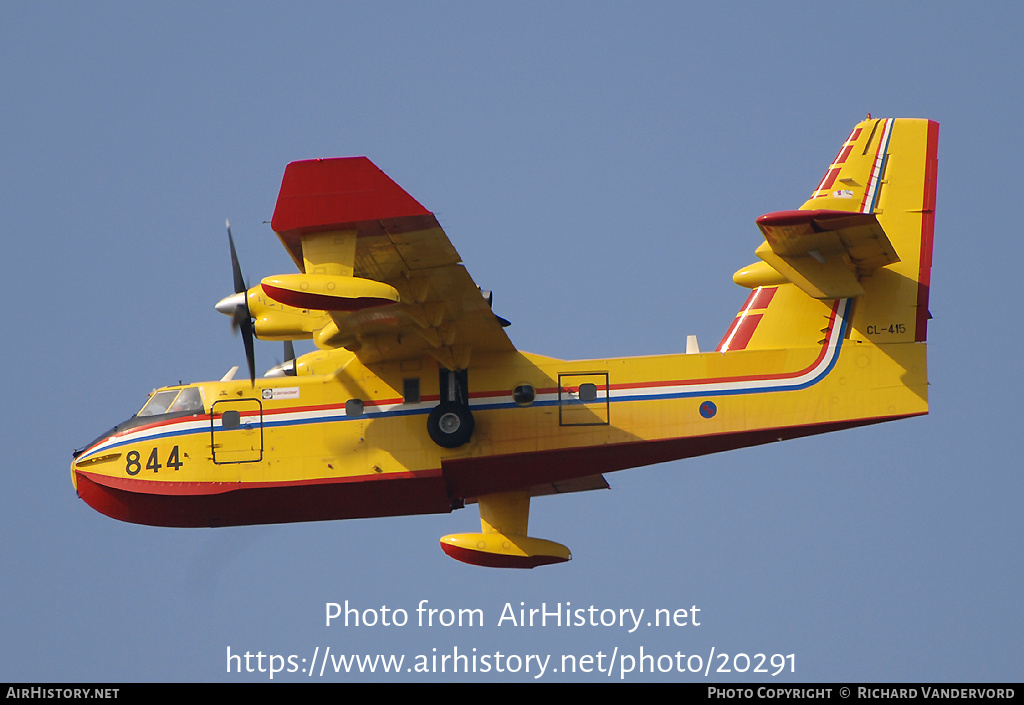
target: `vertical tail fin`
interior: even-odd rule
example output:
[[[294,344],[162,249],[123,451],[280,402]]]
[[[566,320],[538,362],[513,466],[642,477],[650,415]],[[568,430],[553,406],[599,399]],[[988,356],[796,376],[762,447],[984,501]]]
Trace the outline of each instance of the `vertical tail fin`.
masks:
[[[720,344],[718,350],[785,348],[819,343],[834,299],[850,298],[856,301],[849,336],[876,344],[926,341],[937,169],[938,123],[924,119],[868,119],[855,126],[809,199],[797,210],[767,214],[757,220],[766,240],[755,252],[763,260],[736,273],[735,281],[754,290]]]

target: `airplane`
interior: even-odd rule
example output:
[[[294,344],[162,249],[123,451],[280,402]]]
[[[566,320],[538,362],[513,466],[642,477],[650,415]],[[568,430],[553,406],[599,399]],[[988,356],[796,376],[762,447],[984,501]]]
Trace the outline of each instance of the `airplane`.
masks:
[[[656,356],[562,360],[517,350],[506,333],[507,322],[492,311],[490,295],[474,283],[436,217],[365,157],[318,159],[287,164],[271,225],[299,269],[246,287],[228,225],[234,292],[216,305],[242,333],[250,378],[234,379],[237,366],[220,380],[156,388],[140,411],[75,452],[70,471],[78,496],[102,514],[127,522],[170,527],[213,527],[450,512],[476,502],[481,530],[444,536],[439,543],[448,556],[473,565],[522,569],[571,560],[567,546],[528,535],[529,502],[536,496],[607,488],[607,472],[928,414],[926,346],[937,171],[938,122],[920,119],[870,118],[853,128],[809,199],[797,209],[770,213],[755,219],[764,239],[755,250],[758,261],[737,271],[732,279],[750,292],[716,349],[703,352],[691,336],[684,352]],[[277,365],[266,378],[255,376],[254,340],[313,340],[317,350]]]

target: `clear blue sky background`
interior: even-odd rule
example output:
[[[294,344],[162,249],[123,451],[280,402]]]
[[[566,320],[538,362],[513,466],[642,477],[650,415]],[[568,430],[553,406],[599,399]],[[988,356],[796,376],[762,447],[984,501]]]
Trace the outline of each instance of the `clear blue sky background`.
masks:
[[[311,656],[314,650],[365,654],[504,653],[585,654],[795,653],[796,674],[670,674],[680,681],[1020,681],[1022,672],[1021,335],[1012,304],[1024,255],[1019,225],[1024,10],[1016,3],[676,3],[664,2],[5,3],[0,24],[2,284],[7,394],[0,447],[0,681],[260,681],[268,674],[226,674],[226,651]],[[367,155],[438,217],[479,285],[491,289],[514,342],[526,350],[569,359],[681,351],[690,332],[708,349],[717,344],[745,297],[730,275],[755,259],[758,214],[797,207],[808,197],[851,127],[867,114],[930,118],[942,123],[929,350],[932,413],[927,417],[610,475],[612,490],[534,501],[530,532],[571,546],[572,563],[528,571],[495,571],[455,563],[438,548],[438,537],[480,526],[475,508],[438,516],[211,530],[160,529],[119,523],[94,512],[73,494],[69,452],[136,411],[154,385],[214,378],[244,360],[241,344],[212,305],[232,288],[223,219],[230,218],[248,279],[293,270],[269,224],[285,163],[315,156]],[[619,609],[700,608],[701,625],[682,628],[518,628],[496,625],[505,602]],[[414,609],[422,599],[437,608],[480,608],[488,621],[475,628],[325,628],[324,603],[347,601],[362,608]],[[260,370],[279,361],[279,346],[262,342],[256,351]],[[531,680],[535,671],[455,677]],[[400,677],[427,682],[453,679],[450,674]],[[577,680],[618,680],[593,673]]]

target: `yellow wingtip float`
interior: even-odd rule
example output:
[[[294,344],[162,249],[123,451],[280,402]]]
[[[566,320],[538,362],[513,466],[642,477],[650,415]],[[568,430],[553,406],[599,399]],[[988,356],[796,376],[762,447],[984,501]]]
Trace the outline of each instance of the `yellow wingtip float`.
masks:
[[[526,534],[532,496],[604,488],[607,472],[913,416],[927,414],[926,334],[937,168],[938,124],[924,119],[867,119],[854,128],[808,201],[796,210],[768,214],[756,219],[764,240],[756,250],[758,262],[737,272],[733,280],[752,290],[715,351],[703,353],[688,344],[687,354],[612,359],[560,360],[517,351],[435,218],[366,158],[311,160],[287,165],[272,225],[300,270],[246,289],[231,243],[235,293],[216,304],[244,333],[251,380],[224,379],[157,389],[140,412],[73,454],[72,479],[80,497],[99,511],[120,520],[162,526],[224,526],[450,512],[472,502],[480,508],[481,532],[444,536],[440,547],[453,558],[476,565],[527,568],[570,560],[568,547]],[[272,376],[255,379],[252,337],[278,340],[313,339],[319,350],[276,367]]]

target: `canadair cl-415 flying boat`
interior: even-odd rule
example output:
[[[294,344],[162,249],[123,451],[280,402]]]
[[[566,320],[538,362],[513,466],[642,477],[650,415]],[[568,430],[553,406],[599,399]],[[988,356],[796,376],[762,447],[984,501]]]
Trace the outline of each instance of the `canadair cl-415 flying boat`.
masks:
[[[292,162],[287,166],[271,225],[299,269],[246,288],[231,241],[235,293],[216,305],[242,330],[250,376],[157,389],[137,414],[75,453],[70,473],[80,498],[105,515],[129,522],[174,527],[226,526],[449,512],[474,501],[480,508],[481,531],[443,536],[440,547],[453,558],[477,565],[526,568],[569,560],[571,552],[562,544],[526,535],[531,497],[607,487],[606,472],[918,415],[927,414],[926,333],[936,185],[938,124],[920,119],[869,119],[855,126],[807,202],[795,210],[768,213],[755,221],[763,234],[755,263],[735,273],[733,281],[751,291],[716,349],[703,352],[688,344],[686,354],[610,359],[563,360],[518,351],[434,216],[365,157]],[[271,377],[255,378],[253,338],[274,340],[312,339],[318,349],[275,368]]]

